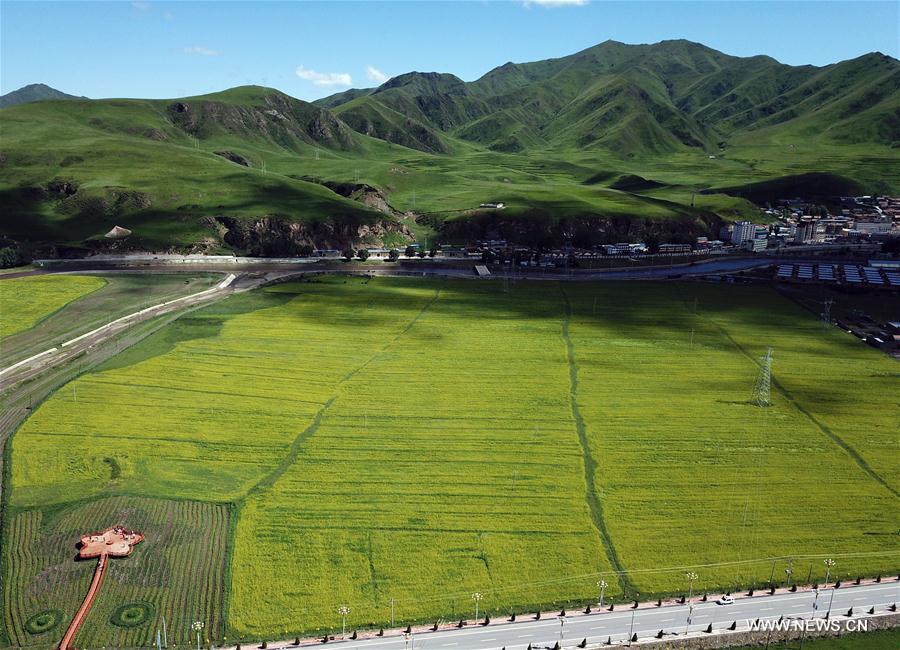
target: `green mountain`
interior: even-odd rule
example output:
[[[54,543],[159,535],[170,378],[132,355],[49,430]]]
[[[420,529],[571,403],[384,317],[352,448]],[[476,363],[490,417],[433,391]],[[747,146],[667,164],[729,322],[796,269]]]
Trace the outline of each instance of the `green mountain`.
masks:
[[[79,97],[64,93],[44,84],[30,84],[16,90],[0,96],[0,108],[15,105],[45,100],[56,100],[79,99]]]
[[[601,147],[626,156],[672,153],[687,147],[715,152],[718,144],[743,133],[782,125],[784,133],[808,135],[832,143],[870,142],[893,144],[900,140],[898,104],[900,65],[895,59],[876,53],[822,68],[787,66],[765,56],[743,58],[730,56],[696,43],[680,40],[648,45],[628,45],[611,40],[570,56],[525,64],[506,63],[468,84],[451,75],[412,73],[395,78],[375,89],[352,91],[352,101],[339,94],[317,102],[338,112],[374,111],[373,103],[385,106],[433,132],[435,140],[445,133],[500,151],[521,151],[545,146],[586,148]],[[765,136],[776,139],[781,132],[768,130]],[[434,152],[434,147],[419,147],[413,142],[406,145]],[[377,130],[362,131],[378,136]]]
[[[401,245],[410,239],[460,241],[495,234],[544,246],[565,240],[586,244],[648,237],[679,241],[716,233],[725,220],[758,217],[758,206],[779,193],[828,195],[828,188],[900,193],[900,61],[877,53],[823,67],[785,65],[765,56],[739,58],[684,40],[637,46],[609,41],[569,56],[530,63],[505,63],[471,83],[443,73],[409,72],[372,89],[353,89],[308,104],[271,88],[247,86],[201,96],[167,100],[113,99],[33,102],[0,109],[0,241],[50,254],[115,249],[235,250],[259,254],[291,254],[308,246]],[[102,235],[116,224],[134,231],[128,239],[107,240]],[[481,203],[505,202],[503,211],[480,210]]]

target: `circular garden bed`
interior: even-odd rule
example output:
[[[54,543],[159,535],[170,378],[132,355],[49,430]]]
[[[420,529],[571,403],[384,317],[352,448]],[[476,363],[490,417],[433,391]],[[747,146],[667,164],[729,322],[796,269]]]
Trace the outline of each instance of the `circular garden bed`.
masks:
[[[62,619],[62,613],[58,610],[45,610],[29,618],[24,625],[25,630],[31,634],[36,635],[45,633],[57,627]]]
[[[147,622],[152,618],[154,611],[154,607],[149,603],[141,601],[122,605],[115,610],[111,616],[110,621],[113,625],[124,628],[137,627]]]

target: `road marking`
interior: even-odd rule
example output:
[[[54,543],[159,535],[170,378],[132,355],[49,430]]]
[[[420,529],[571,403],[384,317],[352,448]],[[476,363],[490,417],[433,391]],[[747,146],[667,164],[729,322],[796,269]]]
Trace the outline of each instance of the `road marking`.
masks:
[[[761,611],[770,611],[774,609],[774,608],[769,607],[771,608],[761,608],[760,612]]]
[[[531,634],[527,635],[519,635],[518,638],[531,638],[535,635],[530,635]]]
[[[666,622],[671,622],[675,620],[674,618],[670,618],[668,619],[661,619],[660,623],[661,622],[665,623]]]

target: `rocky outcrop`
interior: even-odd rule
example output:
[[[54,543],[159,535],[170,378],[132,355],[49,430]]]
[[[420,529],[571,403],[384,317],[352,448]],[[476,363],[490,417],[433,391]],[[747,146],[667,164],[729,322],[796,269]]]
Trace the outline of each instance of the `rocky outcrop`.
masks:
[[[247,167],[251,166],[249,161],[244,157],[236,153],[229,150],[223,151],[214,151],[215,154],[225,158],[230,161],[242,166]]]
[[[665,241],[682,242],[693,241],[694,237],[715,235],[724,223],[718,216],[711,213],[693,218],[652,219],[633,217],[614,217],[592,216],[554,220],[545,218],[509,217],[493,212],[476,214],[467,218],[447,221],[436,221],[430,225],[439,229],[447,239],[460,239],[468,241],[490,238],[502,238],[515,243],[537,247],[559,246],[567,242],[579,247],[588,247],[599,244],[626,241]]]
[[[359,202],[367,206],[386,214],[398,215],[401,213],[391,206],[386,196],[380,189],[364,183],[344,183],[332,181],[322,181],[319,183],[339,195]],[[297,177],[308,182],[320,182],[315,179],[308,177]]]
[[[208,220],[208,226],[220,230],[224,244],[252,256],[277,257],[307,254],[314,248],[327,248],[338,249],[363,242],[374,244],[380,243],[388,233],[399,234],[412,241],[412,235],[404,225],[387,219],[368,222],[349,218],[337,218],[327,221],[297,221],[289,218],[272,216],[255,219],[218,216]]]

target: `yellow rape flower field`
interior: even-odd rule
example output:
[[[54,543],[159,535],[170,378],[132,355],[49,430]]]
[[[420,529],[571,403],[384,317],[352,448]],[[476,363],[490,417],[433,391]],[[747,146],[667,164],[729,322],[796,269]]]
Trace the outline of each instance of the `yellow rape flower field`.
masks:
[[[471,617],[473,591],[483,593],[482,610],[493,615],[584,604],[597,597],[597,580],[607,580],[607,599],[682,593],[688,565],[698,574],[694,592],[783,581],[789,561],[796,577],[825,575],[824,556],[837,558],[837,575],[893,573],[899,568],[900,380],[896,362],[809,314],[770,288],[667,283],[492,282],[334,277],[275,286],[237,296],[187,315],[73,382],[45,401],[11,438],[3,544],[4,618],[7,634],[18,645],[40,645],[23,624],[40,611],[74,612],[93,567],[67,562],[71,535],[117,523],[142,527],[149,539],[109,579],[109,598],[147,601],[174,621],[204,620],[211,640],[263,639],[340,628],[339,605],[350,606],[352,627],[387,625],[393,601],[397,623]],[[100,616],[75,639],[82,645],[150,645],[156,628],[117,629]],[[771,346],[774,357],[771,407],[750,403],[762,356]],[[171,626],[169,642],[189,642],[187,625]]]

